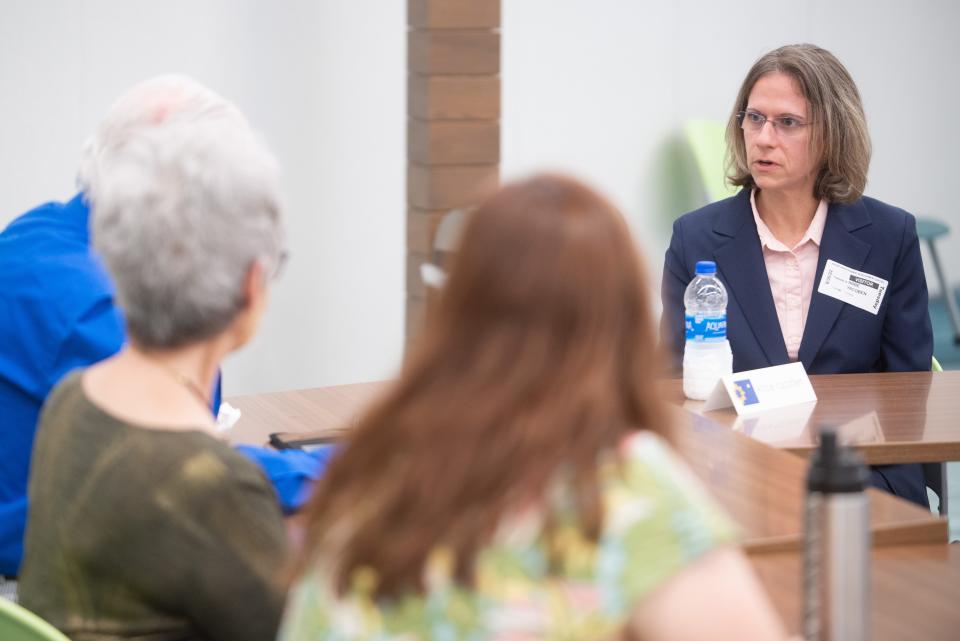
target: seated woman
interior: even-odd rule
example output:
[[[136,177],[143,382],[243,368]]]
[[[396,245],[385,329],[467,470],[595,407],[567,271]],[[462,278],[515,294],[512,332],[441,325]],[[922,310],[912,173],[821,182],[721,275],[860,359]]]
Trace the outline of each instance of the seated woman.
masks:
[[[675,364],[679,364],[684,350],[684,293],[699,260],[713,260],[728,291],[727,328],[735,372],[800,361],[809,375],[930,370],[933,345],[927,290],[914,217],[903,210],[863,195],[872,148],[859,93],[848,71],[832,53],[813,45],[788,45],[765,54],[749,69],[736,98],[726,131],[730,183],[744,188],[736,195],[678,218],[664,263],[662,334]],[[872,484],[927,507],[928,502],[920,465],[873,466]]]
[[[283,602],[283,587],[274,577],[287,559],[285,530],[275,494],[258,466],[218,439],[208,396],[222,358],[250,340],[266,305],[268,281],[281,262],[283,233],[280,218],[277,164],[235,108],[197,84],[183,79],[145,84],[122,99],[115,108],[130,117],[109,117],[115,130],[98,132],[101,141],[89,179],[94,244],[113,277],[130,341],[118,355],[64,379],[45,404],[36,439],[29,490],[30,505],[20,586],[21,602],[74,639],[178,639],[266,640],[275,637]]]
[[[307,509],[304,545],[280,638],[286,641],[329,639],[598,639],[629,630],[646,639],[776,639],[784,633],[734,541],[733,527],[667,445],[668,421],[654,386],[658,363],[646,279],[626,224],[610,204],[582,184],[562,177],[542,176],[505,187],[472,213],[447,283],[399,382],[361,421],[325,475]]]

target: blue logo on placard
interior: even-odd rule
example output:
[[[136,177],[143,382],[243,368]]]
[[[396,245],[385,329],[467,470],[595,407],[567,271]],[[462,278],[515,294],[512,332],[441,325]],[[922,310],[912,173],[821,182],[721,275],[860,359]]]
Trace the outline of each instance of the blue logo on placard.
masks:
[[[735,393],[740,400],[742,405],[750,405],[759,403],[759,400],[750,380],[748,379],[733,382]]]

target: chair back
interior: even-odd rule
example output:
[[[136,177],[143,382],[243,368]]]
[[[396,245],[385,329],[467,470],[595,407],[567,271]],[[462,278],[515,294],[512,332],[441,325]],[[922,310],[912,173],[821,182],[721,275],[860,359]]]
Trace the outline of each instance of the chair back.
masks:
[[[434,234],[431,253],[430,261],[420,265],[420,277],[428,288],[439,289],[445,281],[446,277],[445,265],[448,261],[448,257],[457,251],[462,233],[471,209],[458,208],[445,213]]]
[[[725,133],[725,126],[722,122],[711,120],[690,120],[683,127],[684,138],[693,156],[707,202],[714,202],[734,195],[739,189],[727,184],[724,164],[726,152]]]
[[[0,598],[0,638],[4,641],[69,641],[69,639],[51,625],[25,608],[6,599]]]

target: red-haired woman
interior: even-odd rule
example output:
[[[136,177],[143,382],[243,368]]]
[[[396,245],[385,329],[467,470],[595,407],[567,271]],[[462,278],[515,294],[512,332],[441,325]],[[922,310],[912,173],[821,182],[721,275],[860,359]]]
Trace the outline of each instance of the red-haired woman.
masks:
[[[784,634],[734,541],[733,527],[666,444],[667,418],[653,386],[659,366],[645,274],[624,220],[610,204],[584,185],[563,177],[541,176],[503,188],[472,213],[448,280],[421,339],[396,386],[362,421],[326,474],[308,510],[305,544],[281,637],[286,641],[329,639],[598,639],[628,630],[648,639],[772,639]]]

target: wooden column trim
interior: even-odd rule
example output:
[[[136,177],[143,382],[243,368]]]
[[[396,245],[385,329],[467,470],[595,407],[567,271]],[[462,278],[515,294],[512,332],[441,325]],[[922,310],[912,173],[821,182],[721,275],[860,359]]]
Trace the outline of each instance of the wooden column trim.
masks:
[[[500,146],[500,0],[408,0],[407,203],[406,240],[406,329],[407,343],[419,331],[430,294],[420,278],[420,266],[432,257],[435,231],[448,210],[475,205],[480,196],[494,188],[499,180]]]

